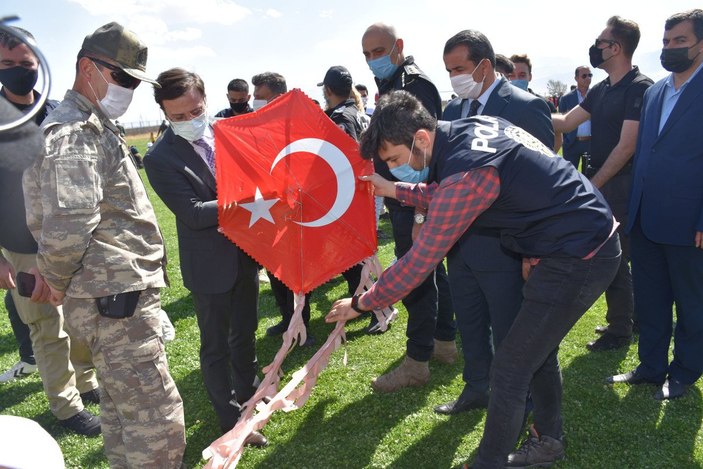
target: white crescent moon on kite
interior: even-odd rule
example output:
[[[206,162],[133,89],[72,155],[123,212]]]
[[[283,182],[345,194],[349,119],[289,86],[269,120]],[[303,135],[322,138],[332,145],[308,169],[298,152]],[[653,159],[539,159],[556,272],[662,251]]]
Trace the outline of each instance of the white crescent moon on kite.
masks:
[[[316,220],[305,222],[294,222],[302,226],[309,227],[321,227],[334,222],[344,215],[351,204],[354,196],[355,186],[355,179],[353,169],[347,157],[339,148],[327,141],[315,138],[303,138],[290,143],[278,153],[272,164],[270,173],[284,157],[296,152],[307,152],[317,155],[329,165],[335,174],[337,183],[337,192],[334,203],[328,212]]]

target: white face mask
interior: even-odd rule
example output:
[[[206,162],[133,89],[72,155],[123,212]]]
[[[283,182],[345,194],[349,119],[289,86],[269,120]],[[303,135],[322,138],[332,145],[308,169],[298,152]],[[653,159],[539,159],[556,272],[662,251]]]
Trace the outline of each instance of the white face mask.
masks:
[[[256,111],[260,109],[266,105],[267,104],[267,100],[259,99],[254,99],[252,102],[252,108]]]
[[[479,97],[481,93],[481,91],[485,78],[480,82],[474,81],[473,74],[476,70],[483,60],[481,60],[470,74],[463,74],[450,77],[452,88],[459,98],[464,99],[475,99]]]
[[[202,115],[188,121],[176,122],[171,121],[171,126],[175,134],[190,142],[196,141],[202,137],[209,123],[207,112],[203,112]]]
[[[88,83],[95,96],[98,106],[108,119],[116,119],[122,116],[126,111],[131,103],[134,91],[132,88],[125,88],[112,83],[107,82],[95,63],[93,63],[100,76],[107,84],[107,91],[105,97],[98,99],[97,95],[88,80]]]

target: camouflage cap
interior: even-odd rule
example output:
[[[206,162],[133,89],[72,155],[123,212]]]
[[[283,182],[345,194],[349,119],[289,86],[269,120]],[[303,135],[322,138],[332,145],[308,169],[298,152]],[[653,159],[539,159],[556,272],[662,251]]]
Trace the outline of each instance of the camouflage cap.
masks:
[[[132,31],[127,30],[121,25],[115,22],[111,22],[99,28],[91,34],[85,37],[82,46],[83,51],[96,53],[114,61],[123,71],[137,79],[151,83],[158,87],[156,80],[149,78],[145,75],[148,49]]]

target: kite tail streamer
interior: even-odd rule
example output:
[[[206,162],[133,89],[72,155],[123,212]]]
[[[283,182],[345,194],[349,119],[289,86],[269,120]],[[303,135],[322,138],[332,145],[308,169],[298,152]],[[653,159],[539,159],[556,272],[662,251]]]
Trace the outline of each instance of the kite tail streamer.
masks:
[[[319,375],[326,367],[333,352],[342,346],[346,341],[344,327],[346,322],[338,322],[326,341],[310,360],[292,375],[291,379],[281,390],[276,392],[282,375],[282,364],[288,354],[297,343],[304,343],[306,339],[306,329],[302,319],[302,310],[305,303],[305,295],[301,293],[294,296],[294,313],[287,331],[283,334],[283,344],[270,364],[263,369],[265,376],[253,397],[244,404],[241,416],[234,428],[216,440],[202,452],[203,459],[209,461],[204,467],[210,469],[226,469],[236,467],[243,453],[244,442],[251,433],[262,429],[276,410],[287,412],[300,408],[308,400]],[[356,290],[357,295],[371,288],[376,277],[380,276],[382,269],[378,258],[374,255],[363,261],[361,281]],[[388,326],[397,316],[397,309],[390,307],[374,311],[378,319],[382,330],[386,330]],[[347,364],[346,350],[342,363]]]
[[[379,260],[375,254],[364,260],[362,269],[360,285],[356,289],[355,294],[361,294],[365,291],[369,290],[373,285],[375,280],[380,276],[383,270]],[[386,331],[391,323],[397,318],[398,312],[391,304],[391,306],[372,311],[378,319],[380,331]]]

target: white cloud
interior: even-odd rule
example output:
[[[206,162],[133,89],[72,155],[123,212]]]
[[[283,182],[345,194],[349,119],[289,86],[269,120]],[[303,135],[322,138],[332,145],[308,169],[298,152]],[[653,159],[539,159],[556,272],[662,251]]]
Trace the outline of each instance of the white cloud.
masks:
[[[118,2],[109,2],[102,0],[68,0],[81,6],[93,16],[106,16],[126,24],[136,15],[149,15],[156,21],[161,21],[167,24],[175,24],[185,22],[192,22],[204,24],[212,24],[231,25],[242,20],[251,14],[250,10],[230,0],[122,0]]]
[[[211,48],[206,46],[198,46],[178,48],[157,46],[149,50],[150,57],[157,57],[160,63],[175,61],[179,63],[197,62],[195,59],[210,57],[215,57],[216,55],[215,51]]]
[[[283,16],[282,12],[281,12],[278,10],[271,8],[270,8],[265,11],[266,16],[274,18],[279,18]]]
[[[326,10],[321,10],[319,13],[319,17],[322,18],[332,18],[334,13],[334,10],[330,9]]]

